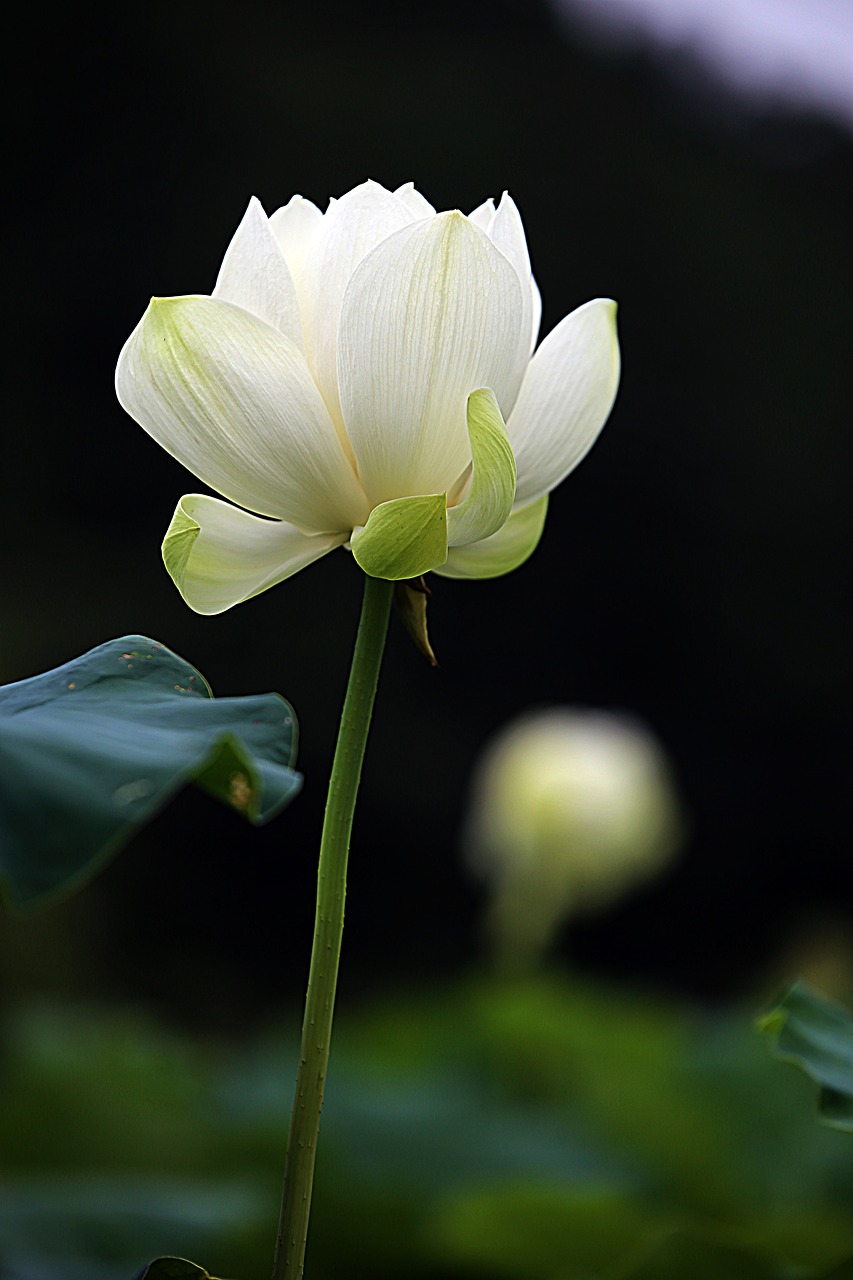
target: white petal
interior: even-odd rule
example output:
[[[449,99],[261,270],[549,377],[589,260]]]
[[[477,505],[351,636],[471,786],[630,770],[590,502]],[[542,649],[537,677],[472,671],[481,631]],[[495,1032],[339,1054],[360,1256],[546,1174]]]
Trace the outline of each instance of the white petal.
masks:
[[[535,280],[531,274],[530,280],[532,299],[532,323],[531,354],[535,350],[541,324],[542,306],[541,294]]]
[[[620,363],[615,321],[616,303],[606,299],[595,299],[572,312],[546,337],[531,361],[507,428],[516,458],[518,471],[517,504],[526,504],[554,489],[585,456],[600,432],[612,408],[618,386]]]
[[[523,224],[517,207],[508,193],[504,193],[487,230],[490,238],[516,269],[522,286],[525,305],[525,323],[531,336],[528,356],[534,348],[541,317],[541,298],[531,273],[531,266]],[[510,413],[512,405],[508,405],[506,411]]]
[[[199,614],[217,614],[258,594],[297,572],[344,542],[347,534],[306,535],[288,523],[264,520],[210,496],[193,494],[181,499],[163,545],[163,556],[168,570],[186,603]]]
[[[536,548],[543,532],[548,502],[547,496],[523,508],[514,510],[504,525],[495,533],[481,541],[462,546],[450,547],[446,563],[432,570],[442,576],[460,579],[493,578],[510,572],[525,562]]]
[[[414,216],[403,201],[377,183],[367,181],[330,204],[303,263],[300,288],[300,303],[309,364],[344,444],[341,420],[336,361],[338,326],[344,292],[355,268],[367,253],[389,236],[414,221]]]
[[[436,212],[435,208],[415,188],[413,182],[409,182],[397,188],[393,194],[403,201],[406,206],[415,218],[420,218],[434,216]]]
[[[301,347],[302,335],[295,287],[286,262],[260,202],[254,196],[226,252],[212,296],[239,305],[280,330]]]
[[[310,201],[299,195],[294,195],[286,206],[281,207],[270,216],[269,222],[294,279],[297,283],[300,276],[302,263],[315,235],[322,224],[323,216],[320,210]]]
[[[366,520],[367,506],[358,482],[340,447],[332,424],[298,347],[281,333],[235,305],[204,296],[154,300],[121,352],[116,375],[117,396],[126,410],[168,451],[208,485],[240,505],[265,515],[286,519],[308,532],[340,532]]]
[[[487,233],[495,214],[495,204],[493,199],[490,198],[485,201],[468,215],[470,221]]]
[[[540,291],[532,275],[525,235],[517,206],[505,191],[497,210],[492,198],[485,201],[468,215],[470,220],[482,229],[516,266],[523,287],[528,287],[531,295],[531,333],[530,354],[534,350],[540,329],[542,307]]]
[[[521,336],[522,300],[516,272],[490,241],[461,214],[453,211],[413,225],[384,242],[360,264],[347,289],[341,314],[339,370],[344,421],[358,461],[359,473],[372,505],[398,497],[448,491],[471,460],[466,411],[468,394],[481,387],[491,387],[499,402],[516,380],[520,345],[526,350],[526,335]]]

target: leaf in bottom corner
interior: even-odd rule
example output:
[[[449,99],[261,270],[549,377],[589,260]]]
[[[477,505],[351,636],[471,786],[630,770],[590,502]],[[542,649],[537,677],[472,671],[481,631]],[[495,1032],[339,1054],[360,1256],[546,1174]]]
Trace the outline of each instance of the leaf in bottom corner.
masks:
[[[162,1257],[151,1262],[133,1277],[133,1280],[218,1280],[202,1267],[185,1259],[174,1257]]]
[[[853,1133],[853,1014],[848,1009],[813,990],[806,983],[798,982],[790,986],[779,1003],[759,1023],[759,1030],[775,1037],[774,1054],[782,1060],[793,1063],[807,1073],[820,1087],[820,1118],[826,1125]]]

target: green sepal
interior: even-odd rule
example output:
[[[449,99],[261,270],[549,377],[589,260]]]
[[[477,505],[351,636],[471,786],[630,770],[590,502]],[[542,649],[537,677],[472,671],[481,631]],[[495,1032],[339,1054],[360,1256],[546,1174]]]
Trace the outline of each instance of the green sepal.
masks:
[[[416,578],[445,563],[447,556],[447,518],[445,494],[415,496],[389,500],[372,509],[365,526],[353,534],[351,545],[355,560],[368,576],[394,581]]]
[[[463,545],[483,540],[495,533],[505,524],[511,513],[516,491],[516,462],[500,409],[494,394],[488,387],[471,392],[467,402],[467,421],[472,454],[471,486],[463,501],[448,511],[448,540],[452,546]]]
[[[774,1055],[799,1067],[820,1087],[819,1109],[821,1119],[827,1126],[853,1133],[853,1014],[843,1006],[814,991],[804,982],[796,982],[789,987],[777,1005],[758,1022],[758,1029],[775,1038]]]
[[[165,566],[175,585],[182,594],[186,568],[194,545],[201,529],[200,524],[186,512],[183,505],[184,499],[180,499],[162,544],[162,555]]]
[[[394,590],[394,604],[397,612],[414,644],[434,668],[439,665],[429,639],[427,617],[427,604],[430,592],[422,578],[416,580],[396,582]]]
[[[490,537],[471,545],[451,547],[446,564],[436,570],[442,576],[461,579],[485,579],[501,576],[519,567],[531,556],[540,541],[544,527],[548,503],[548,494],[527,506],[513,512],[502,528]]]

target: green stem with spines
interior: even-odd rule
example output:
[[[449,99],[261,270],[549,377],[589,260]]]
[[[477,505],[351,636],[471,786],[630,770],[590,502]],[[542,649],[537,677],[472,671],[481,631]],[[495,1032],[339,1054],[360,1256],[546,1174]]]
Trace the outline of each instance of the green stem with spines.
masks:
[[[330,778],[320,850],[315,925],[295,1094],[291,1118],[281,1212],[271,1280],[302,1280],[320,1119],[327,1071],[344,920],[347,863],[354,810],[388,624],[394,583],[365,575],[362,609]]]

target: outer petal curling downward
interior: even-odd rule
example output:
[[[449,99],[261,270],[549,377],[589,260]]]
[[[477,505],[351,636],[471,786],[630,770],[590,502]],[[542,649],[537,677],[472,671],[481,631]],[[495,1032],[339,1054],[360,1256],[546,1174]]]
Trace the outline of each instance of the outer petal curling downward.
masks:
[[[547,495],[532,504],[515,510],[504,525],[490,537],[469,545],[450,548],[446,563],[434,571],[440,575],[455,579],[491,578],[504,575],[523,564],[535,550],[543,531],[548,502]]]
[[[353,533],[351,543],[354,559],[369,576],[395,581],[415,578],[443,564],[447,558],[446,494],[436,494],[394,499],[379,505],[371,512],[366,525]]]
[[[306,535],[290,524],[258,518],[230,504],[206,495],[186,495],[179,503],[162,545],[162,554],[167,570],[185,601],[194,611],[206,615],[217,614],[258,594],[290,576],[343,543],[347,534]]]
[[[516,484],[516,464],[502,416],[493,392],[487,387],[470,393],[467,404],[467,416],[472,455],[472,471],[470,489],[461,503],[448,509],[448,541],[451,546],[464,545],[482,540],[497,532],[509,518],[514,503]]]

